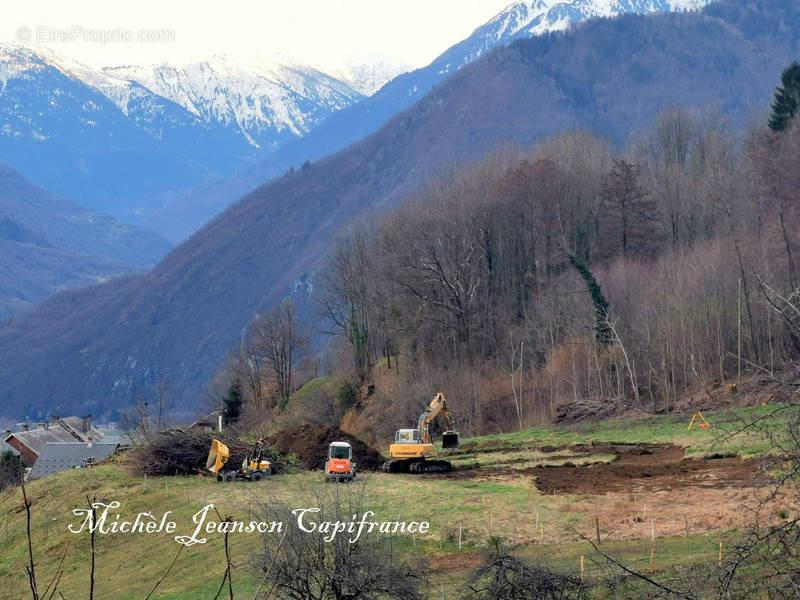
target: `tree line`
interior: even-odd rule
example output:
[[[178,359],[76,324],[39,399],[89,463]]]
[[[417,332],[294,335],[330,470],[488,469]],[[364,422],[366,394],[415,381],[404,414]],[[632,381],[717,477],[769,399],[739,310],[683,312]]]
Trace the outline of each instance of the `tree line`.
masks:
[[[800,135],[795,117],[800,95],[800,68],[795,62],[784,71],[767,126],[753,126],[744,133],[734,131],[719,110],[700,112],[670,106],[619,150],[611,141],[584,131],[570,131],[526,150],[502,147],[472,166],[447,169],[382,219],[355,223],[333,242],[326,265],[315,275],[316,331],[332,335],[323,358],[311,353],[311,327],[299,317],[290,299],[253,319],[212,389],[228,420],[263,421],[287,408],[293,390],[322,371],[340,373],[343,401],[321,392],[311,410],[322,418],[336,421],[355,406],[349,425],[360,434],[387,435],[398,415],[414,416],[422,399],[447,386],[470,434],[501,430],[555,418],[618,412],[633,408],[655,411],[671,410],[685,396],[738,381],[742,371],[775,374],[798,356],[800,339],[774,309],[769,296],[789,297],[798,287],[797,267],[800,175]],[[376,364],[393,373],[393,385],[374,386]],[[366,388],[375,395],[362,406]]]
[[[526,151],[502,149],[467,169],[447,171],[379,222],[358,224],[336,241],[320,282],[319,313],[329,329],[346,341],[353,371],[363,382],[378,359],[388,366],[399,360],[409,383],[434,370],[439,380],[449,374],[462,381],[460,397],[471,396],[468,373],[478,371],[505,380],[507,422],[522,425],[538,418],[552,418],[560,405],[595,401],[600,411],[634,407],[652,411],[670,410],[683,395],[733,382],[743,369],[774,374],[797,357],[800,341],[772,309],[766,288],[788,294],[797,289],[798,207],[800,196],[800,130],[796,125],[775,131],[756,128],[736,135],[719,112],[699,114],[677,106],[665,110],[647,130],[633,136],[624,151],[616,151],[610,142],[586,132],[569,132]]]

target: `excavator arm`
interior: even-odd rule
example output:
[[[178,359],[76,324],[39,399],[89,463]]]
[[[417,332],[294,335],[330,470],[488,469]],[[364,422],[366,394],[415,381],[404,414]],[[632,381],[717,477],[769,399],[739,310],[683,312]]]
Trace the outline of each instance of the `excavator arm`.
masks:
[[[459,436],[455,429],[455,425],[448,411],[445,397],[443,393],[438,392],[426,409],[419,417],[418,426],[423,444],[430,444],[429,424],[440,414],[445,421],[446,428],[443,434],[442,443],[443,449],[458,447],[459,443]]]

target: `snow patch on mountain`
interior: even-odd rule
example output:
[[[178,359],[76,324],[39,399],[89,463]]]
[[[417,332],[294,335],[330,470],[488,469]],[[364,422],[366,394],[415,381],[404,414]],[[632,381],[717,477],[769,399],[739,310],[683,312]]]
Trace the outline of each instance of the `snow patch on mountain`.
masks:
[[[264,61],[246,63],[229,56],[215,56],[208,60],[180,66],[165,64],[160,65],[115,67],[103,69],[104,74],[113,78],[135,82],[145,88],[178,104],[205,121],[216,122],[235,127],[256,147],[271,143],[271,134],[285,132],[297,137],[304,135],[329,114],[361,99],[363,95],[350,84],[313,67]]]
[[[161,111],[172,103],[186,110],[197,122],[226,128],[244,137],[254,147],[272,147],[288,139],[303,136],[329,114],[356,102],[394,75],[399,68],[388,65],[367,65],[343,72],[341,79],[320,69],[296,63],[264,60],[241,61],[229,56],[214,56],[210,60],[183,65],[154,65],[113,67],[93,69],[49,50],[7,43],[0,43],[0,86],[15,78],[35,78],[38,73],[50,67],[102,94],[111,101],[128,117],[158,137],[158,118]]]
[[[698,10],[709,4],[710,0],[524,0],[512,4],[486,23],[475,30],[472,35],[446,52],[448,56],[457,49],[452,61],[443,68],[442,72],[447,73],[473,61],[487,51],[497,46],[507,44],[516,39],[564,30],[573,25],[591,18],[602,17],[611,17],[628,13],[646,14],[647,13]]]

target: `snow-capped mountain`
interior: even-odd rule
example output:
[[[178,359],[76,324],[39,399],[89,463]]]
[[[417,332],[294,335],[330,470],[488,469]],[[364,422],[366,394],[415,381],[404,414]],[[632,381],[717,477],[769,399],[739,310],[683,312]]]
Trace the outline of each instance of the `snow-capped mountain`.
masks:
[[[707,4],[707,0],[525,0],[511,5],[477,29],[467,38],[451,47],[425,67],[398,75],[364,100],[335,113],[306,135],[283,146],[275,153],[261,160],[246,171],[223,182],[178,198],[147,223],[173,242],[180,241],[245,192],[294,166],[335,152],[372,133],[394,116],[421,98],[449,75],[493,49],[518,39],[563,30],[593,17],[607,17],[627,13],[644,13],[699,9]]]
[[[411,70],[410,66],[390,61],[383,60],[372,63],[353,64],[343,68],[336,69],[328,68],[326,72],[349,84],[364,96],[371,96],[387,83],[396,77]]]
[[[475,30],[468,38],[452,47],[434,62],[438,67],[439,74],[447,74],[476,59],[484,53],[495,47],[507,44],[514,40],[566,29],[572,25],[595,17],[610,17],[630,13],[640,14],[692,10],[699,10],[712,0],[524,0],[510,5],[489,21]]]
[[[124,219],[151,212],[161,206],[171,193],[186,189],[211,178],[230,174],[255,155],[253,149],[241,135],[218,124],[205,122],[179,105],[146,89],[138,83],[113,79],[58,56],[4,43],[0,50],[0,159],[32,181],[55,193],[88,207],[108,212]]]
[[[224,56],[186,65],[129,66],[94,70],[49,52],[0,43],[0,159],[33,181],[62,196],[125,219],[152,214],[176,199],[183,203],[186,191],[249,167],[249,179],[233,189],[248,189],[293,165],[333,152],[363,137],[420,98],[444,78],[491,49],[520,38],[563,29],[592,17],[694,9],[705,5],[707,0],[523,0],[510,6],[422,69],[400,74],[405,67],[384,62],[333,71],[284,59],[242,61]],[[210,201],[191,208],[198,214],[180,217],[182,232],[188,233],[233,199],[221,193]],[[174,240],[178,237],[169,224],[158,227]]]
[[[347,82],[309,66],[262,61],[247,63],[228,56],[215,56],[209,60],[180,66],[167,65],[117,67],[103,69],[104,74],[118,80],[135,82],[154,93],[178,104],[205,122],[215,122],[238,130],[255,147],[273,147],[289,138],[303,136],[329,114],[361,99],[363,95]]]
[[[275,147],[306,134],[328,115],[364,98],[351,84],[314,68],[288,64],[237,64],[222,57],[186,66],[133,67],[96,70],[52,52],[0,42],[0,159],[33,181],[62,196],[125,219],[147,214],[161,207],[170,196],[213,179],[230,175],[253,161],[263,149]]]

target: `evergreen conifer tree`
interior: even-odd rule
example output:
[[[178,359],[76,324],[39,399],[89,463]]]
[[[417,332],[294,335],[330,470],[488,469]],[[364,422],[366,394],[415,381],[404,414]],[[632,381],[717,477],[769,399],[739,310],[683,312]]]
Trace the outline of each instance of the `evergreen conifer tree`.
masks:
[[[776,132],[784,131],[788,128],[792,120],[797,114],[800,107],[800,64],[796,60],[781,73],[781,86],[775,89],[775,98],[772,104],[772,113],[769,120],[769,128]]]
[[[233,423],[237,422],[240,416],[241,408],[243,401],[240,382],[238,378],[232,381],[222,400],[223,405],[222,410],[224,419],[226,423]]]

